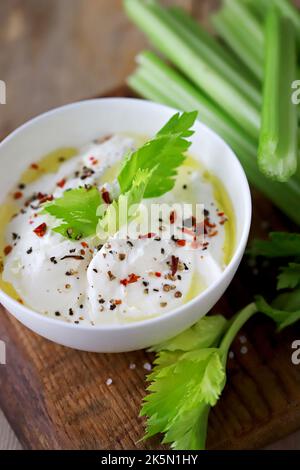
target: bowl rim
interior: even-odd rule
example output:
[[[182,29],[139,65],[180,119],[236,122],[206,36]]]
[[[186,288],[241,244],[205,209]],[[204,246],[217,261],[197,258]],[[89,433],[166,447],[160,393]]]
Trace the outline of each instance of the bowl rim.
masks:
[[[198,295],[186,303],[162,315],[158,315],[147,319],[120,324],[75,324],[59,319],[49,317],[22,304],[7,294],[0,287],[0,304],[2,298],[9,307],[5,307],[11,315],[10,306],[12,306],[12,311],[16,308],[23,314],[39,321],[71,330],[94,331],[122,331],[134,329],[138,330],[148,326],[152,326],[156,323],[169,320],[182,314],[187,307],[191,308],[196,307],[197,303],[210,295],[212,291],[216,289],[229,274],[234,267],[239,261],[243,254],[246,246],[250,230],[252,213],[252,203],[250,187],[244,170],[237,156],[230,146],[226,143],[224,139],[208,126],[201,121],[197,121],[195,125],[199,125],[207,131],[215,140],[219,140],[231,155],[232,161],[240,173],[240,182],[239,182],[244,199],[244,206],[245,220],[240,238],[233,255],[230,261],[218,279]],[[151,101],[137,98],[125,97],[105,97],[101,98],[88,99],[77,101],[51,109],[32,118],[18,127],[4,138],[0,143],[0,148],[5,144],[10,141],[23,130],[35,124],[40,120],[64,111],[68,109],[76,108],[90,104],[90,105],[105,101],[110,102],[126,101],[143,104],[147,106],[151,105],[165,110],[169,112],[183,112],[175,108]]]

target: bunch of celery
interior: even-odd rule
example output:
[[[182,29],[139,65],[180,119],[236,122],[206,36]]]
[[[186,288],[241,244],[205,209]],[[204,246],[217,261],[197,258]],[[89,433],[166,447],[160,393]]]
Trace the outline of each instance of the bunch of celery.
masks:
[[[267,179],[260,171],[256,159],[258,143],[261,127],[261,111],[263,99],[257,74],[248,72],[249,61],[240,61],[240,55],[231,53],[232,43],[227,48],[210,35],[194,20],[181,9],[174,7],[166,9],[154,0],[125,0],[124,4],[128,15],[147,35],[150,40],[159,51],[177,67],[177,71],[151,52],[144,52],[137,57],[138,69],[128,80],[131,87],[144,97],[184,110],[198,110],[200,120],[208,125],[221,135],[237,153],[251,183],[264,193],[294,221],[300,225],[299,201],[300,191],[300,179],[298,175],[291,178],[284,184]],[[261,19],[263,11],[258,12],[245,0],[241,3],[253,21],[247,25],[252,34],[245,43],[248,49],[253,37],[253,59],[257,44],[261,41],[264,43],[264,33]],[[257,70],[263,70],[262,58],[255,61]],[[287,175],[294,171],[295,157]],[[293,139],[293,143],[298,130],[293,128]],[[291,112],[289,123],[295,119]],[[283,179],[274,174],[275,180]],[[258,52],[263,54],[263,45]],[[240,25],[241,34],[244,25]],[[245,47],[240,40],[241,48]],[[288,164],[284,158],[284,166]]]

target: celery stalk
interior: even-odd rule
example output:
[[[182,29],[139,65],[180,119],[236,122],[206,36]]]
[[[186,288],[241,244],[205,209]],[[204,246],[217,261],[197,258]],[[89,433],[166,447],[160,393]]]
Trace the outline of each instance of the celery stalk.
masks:
[[[235,141],[236,146],[240,147],[244,146],[248,152],[253,150],[253,142],[247,145],[248,140],[245,133],[225,112],[191,84],[188,80],[166,64],[152,52],[146,51],[137,56],[138,70],[135,74],[142,78],[144,82],[149,76],[156,85],[156,88],[160,88],[163,92],[165,99],[168,99],[168,104],[174,107],[194,109],[198,111],[200,120],[213,129],[225,136],[225,140]],[[133,84],[129,81],[129,85]]]
[[[211,66],[214,70],[230,83],[246,97],[256,106],[261,106],[261,97],[259,91],[252,85],[250,81],[228,63],[226,59],[220,54],[220,50],[217,51],[215,45],[213,48],[210,41],[204,41],[204,34],[202,34],[202,40],[196,37],[193,31],[186,27],[178,17],[173,13],[162,8],[155,3],[152,8],[152,9],[157,11],[157,14],[164,18],[183,40],[191,46],[198,54],[198,56],[203,58],[205,62]]]
[[[288,18],[294,26],[297,39],[298,45],[300,45],[300,15],[299,10],[295,7],[293,3],[288,0],[274,0],[274,3],[278,8],[282,14]]]
[[[199,48],[201,43],[205,43],[210,49],[211,53],[216,54],[228,65],[238,73],[241,81],[245,80],[252,84],[254,87],[258,88],[258,84],[254,77],[249,77],[249,71],[238,58],[234,56],[231,52],[225,45],[220,43],[215,37],[210,34],[202,27],[200,23],[187,13],[182,7],[176,6],[172,6],[168,8],[169,13],[187,30],[194,35],[195,40],[199,43]],[[256,99],[257,101],[257,94]]]
[[[251,183],[263,193],[289,217],[300,225],[299,199],[300,195],[300,184],[293,177],[285,184],[269,180],[259,171],[256,158],[256,143],[236,125],[234,121],[228,116],[214,103],[204,96],[189,82],[152,53],[148,52],[142,54],[138,57],[139,69],[127,80],[132,88],[146,98],[183,110],[189,111],[197,109],[199,113],[199,119],[219,133],[235,151],[241,162]]]
[[[165,10],[155,3],[138,0],[125,0],[124,5],[129,16],[147,35],[164,54],[198,86],[227,112],[231,115],[234,120],[251,135],[255,138],[258,133],[260,125],[260,114],[258,109],[248,97],[247,97],[221,73],[219,68],[217,69],[207,60],[196,51],[194,47],[187,39],[180,36],[176,28],[169,19],[166,19]]]
[[[273,6],[276,6],[282,15],[289,19],[293,23],[297,40],[298,46],[300,45],[300,14],[298,8],[294,5],[293,0],[243,0],[242,3],[252,10],[256,11],[259,18],[263,20],[266,16],[268,9]],[[231,0],[224,0],[229,1]]]
[[[266,52],[263,99],[262,122],[259,143],[258,161],[260,169],[268,176],[284,183],[297,171],[297,146],[298,142],[297,123],[297,108],[291,101],[291,85],[296,76],[296,46],[295,35],[293,26],[289,20],[280,16],[278,9],[274,7],[269,10],[266,23],[265,54]]]
[[[292,16],[291,12],[294,12],[293,19],[294,25],[300,33],[300,15],[298,10],[287,0],[263,0],[258,1],[250,0],[246,1],[238,0],[224,0],[222,8],[210,18],[215,30],[218,34],[240,59],[255,75],[262,82],[264,72],[263,68],[264,62],[264,28],[263,24],[269,7],[273,1],[277,4],[280,11],[284,16],[288,17]],[[261,16],[257,18],[252,11],[251,6],[260,10]]]

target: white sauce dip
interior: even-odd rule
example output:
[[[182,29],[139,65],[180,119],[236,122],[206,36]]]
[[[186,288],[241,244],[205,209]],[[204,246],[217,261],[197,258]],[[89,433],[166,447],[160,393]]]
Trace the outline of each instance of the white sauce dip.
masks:
[[[225,246],[228,242],[227,225],[234,223],[215,199],[215,187],[198,164],[189,157],[184,165],[180,168],[174,189],[156,200],[147,200],[146,204],[153,202],[177,203],[182,202],[191,203],[200,202],[205,206],[206,234],[205,243],[200,250],[189,250],[179,243],[181,226],[173,239],[163,240],[160,233],[136,240],[121,240],[111,236],[101,248],[96,238],[83,239],[76,241],[69,240],[50,230],[57,225],[57,220],[49,215],[39,213],[40,193],[60,198],[65,190],[85,185],[95,185],[101,190],[108,190],[111,199],[117,197],[119,189],[115,177],[118,165],[127,151],[136,148],[135,138],[122,135],[115,135],[102,142],[94,142],[80,149],[77,156],[61,164],[57,173],[48,173],[22,189],[22,195],[17,201],[19,212],[6,227],[5,242],[8,247],[4,261],[3,280],[11,284],[24,304],[43,314],[70,322],[94,324],[111,323],[122,323],[146,319],[173,310],[189,300],[216,280],[226,266]],[[38,236],[34,230],[45,223],[47,228],[43,236]]]

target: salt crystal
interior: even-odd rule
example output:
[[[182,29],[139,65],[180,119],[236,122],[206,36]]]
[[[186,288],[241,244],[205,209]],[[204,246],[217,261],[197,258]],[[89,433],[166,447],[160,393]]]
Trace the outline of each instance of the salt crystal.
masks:
[[[262,221],[261,224],[261,228],[264,229],[268,229],[270,226],[268,221]]]
[[[232,351],[230,351],[228,356],[229,356],[230,359],[233,359],[234,357],[234,352]]]
[[[130,363],[129,368],[129,369],[134,370],[136,368],[136,364],[134,363]]]
[[[246,354],[248,352],[248,348],[245,346],[243,346],[240,351],[242,355],[243,354]]]
[[[244,344],[248,341],[247,340],[246,336],[242,335],[238,337],[240,338],[239,339],[240,343]]]
[[[152,367],[150,363],[146,362],[143,366],[145,370],[150,371],[151,371]]]
[[[106,385],[110,386],[112,384],[113,380],[110,378],[109,377],[106,381]]]

